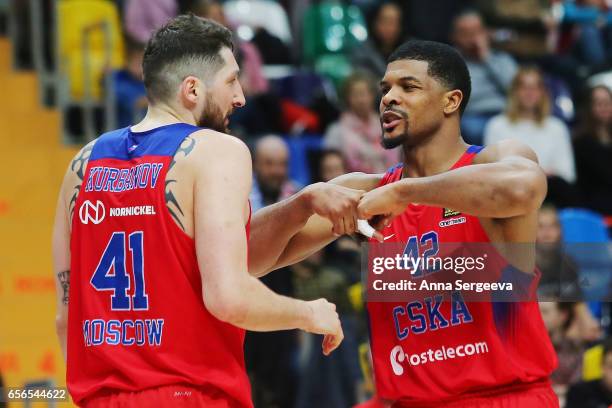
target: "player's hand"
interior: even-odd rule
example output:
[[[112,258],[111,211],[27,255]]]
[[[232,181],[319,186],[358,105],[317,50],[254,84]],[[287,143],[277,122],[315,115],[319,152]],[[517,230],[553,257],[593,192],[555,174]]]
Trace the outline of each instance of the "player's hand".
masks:
[[[358,206],[358,215],[359,219],[365,219],[369,220],[374,218],[376,222],[375,228],[379,229],[390,224],[391,220],[405,211],[408,203],[403,201],[393,184],[388,184],[365,193],[362,197]]]
[[[340,322],[339,317],[336,311],[336,306],[324,299],[320,299],[312,301],[306,303],[310,309],[310,322],[304,329],[309,332],[324,335],[322,346],[324,355],[328,355],[340,345],[344,337]]]
[[[364,192],[363,190],[356,190],[338,185],[327,183],[316,183],[305,188],[304,191],[307,194],[312,211],[316,214],[329,220],[333,225],[332,232],[337,235],[351,234],[356,231],[357,225],[357,207]]]

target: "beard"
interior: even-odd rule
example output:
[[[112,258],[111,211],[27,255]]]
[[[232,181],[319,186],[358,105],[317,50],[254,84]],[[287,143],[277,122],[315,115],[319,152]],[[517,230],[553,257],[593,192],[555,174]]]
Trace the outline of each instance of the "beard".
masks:
[[[386,109],[395,112],[399,114],[403,117],[403,123],[404,129],[403,133],[397,136],[385,138],[385,128],[384,130],[382,119],[381,120],[381,126],[382,132],[381,141],[381,145],[384,149],[388,150],[393,149],[402,145],[407,141],[409,137],[408,132],[409,125],[408,116],[406,113],[398,110],[390,109]]]
[[[197,126],[207,128],[224,133],[229,133],[229,130],[226,125],[226,119],[230,116],[231,112],[226,115],[224,115],[221,109],[215,102],[211,93],[207,93],[205,100],[205,107],[197,123]]]

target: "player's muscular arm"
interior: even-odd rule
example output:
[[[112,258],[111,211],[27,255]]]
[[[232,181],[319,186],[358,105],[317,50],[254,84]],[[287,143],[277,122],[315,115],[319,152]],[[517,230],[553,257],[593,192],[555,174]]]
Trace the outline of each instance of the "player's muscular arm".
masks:
[[[332,229],[332,225],[329,220],[318,215],[313,215],[308,220],[305,226],[296,234],[291,238],[274,265],[269,270],[273,270],[296,263],[304,259],[313,253],[319,250],[337,238]],[[350,173],[336,178],[329,183],[356,190],[369,191],[377,187],[382,179],[383,174]]]
[[[323,352],[328,353],[336,347],[343,338],[335,307],[324,300],[305,302],[278,295],[269,289],[247,271],[247,242],[245,228],[247,220],[244,212],[251,186],[251,158],[247,148],[240,140],[209,131],[198,144],[192,161],[196,176],[194,186],[195,239],[198,262],[202,277],[203,299],[207,308],[218,319],[248,330],[267,331],[299,328],[317,333],[329,335]]]
[[[498,144],[489,146],[476,156],[474,164],[429,177],[407,178],[372,191],[364,196],[359,206],[361,217],[368,218],[377,215],[397,216],[403,212],[408,204],[412,203],[449,208],[484,218],[508,218],[524,215],[532,212],[540,206],[546,194],[546,176],[538,165],[536,154],[528,147],[516,141],[505,141]]]
[[[305,225],[311,216],[315,215],[327,220],[326,227],[333,236],[337,236],[353,233],[356,229],[356,212],[359,201],[364,192],[363,190],[348,188],[334,183],[316,183],[305,188],[292,197],[258,211],[253,217],[251,224],[251,236],[249,242],[249,272],[255,276],[263,276],[275,265],[289,242]]]
[[[64,358],[66,357],[66,337],[68,310],[70,278],[70,238],[71,222],[77,199],[94,142],[90,142],[75,157],[70,164],[64,178],[58,199],[52,238],[53,266],[54,278],[56,289],[56,330]]]

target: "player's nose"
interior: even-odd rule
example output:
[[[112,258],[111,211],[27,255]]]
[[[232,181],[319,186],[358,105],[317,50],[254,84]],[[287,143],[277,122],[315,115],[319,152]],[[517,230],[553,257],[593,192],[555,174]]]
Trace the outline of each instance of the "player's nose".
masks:
[[[239,108],[245,106],[246,102],[244,94],[242,89],[241,87],[235,95],[234,94],[233,102],[232,104],[234,108]]]
[[[384,94],[381,100],[382,104],[386,107],[396,103],[396,106],[399,102],[398,95],[394,88],[392,88],[385,94]]]

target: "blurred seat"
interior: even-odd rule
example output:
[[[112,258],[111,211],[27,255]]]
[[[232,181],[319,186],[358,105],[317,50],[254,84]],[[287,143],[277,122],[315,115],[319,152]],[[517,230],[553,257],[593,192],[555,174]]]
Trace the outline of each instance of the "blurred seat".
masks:
[[[123,42],[118,11],[114,2],[105,0],[59,0],[57,6],[60,72],[69,82],[69,99],[79,101],[88,96],[98,101],[102,95],[102,80],[105,72],[112,69],[117,69],[123,67]]]
[[[309,7],[304,15],[303,26],[303,55],[306,61],[314,64],[318,58],[326,54],[348,54],[352,48],[358,45],[367,39],[367,29],[362,14],[356,6],[346,5],[338,1],[323,1]]]
[[[303,135],[298,138],[292,138],[290,137],[285,139],[289,147],[289,151],[291,159],[289,162],[289,175],[291,179],[296,181],[303,185],[311,184],[311,175],[308,158],[309,152],[322,149],[322,137],[318,135]]]
[[[562,228],[565,250],[576,262],[579,268],[579,280],[585,299],[594,315],[602,319],[602,325],[608,326],[610,316],[602,316],[602,306],[601,301],[609,300],[612,283],[612,251],[606,225],[602,216],[590,210],[578,208],[568,208],[559,211],[559,218]]]
[[[339,89],[344,80],[352,73],[353,67],[348,57],[342,54],[327,54],[321,56],[316,59],[314,66],[315,71],[331,80],[336,88]]]
[[[274,1],[266,0],[232,0],[224,2],[223,6],[224,12],[230,22],[236,25],[238,35],[245,40],[250,40],[249,35],[244,32],[243,27],[249,27],[252,38],[253,30],[260,27],[264,29],[281,40],[289,46],[292,42],[291,31],[287,14],[281,5]]]
[[[315,96],[322,93],[327,94],[326,84],[324,78],[313,72],[304,70],[295,71],[287,75],[271,80],[271,86],[276,94],[281,98],[285,99],[289,99],[302,106],[310,106]]]
[[[602,374],[603,345],[599,344],[588,349],[584,352],[583,359],[583,364],[582,381],[590,381],[600,379],[602,376]]]
[[[608,242],[609,238],[603,217],[597,213],[587,209],[577,208],[569,208],[559,211],[559,217],[563,234],[563,238],[566,243],[587,243]]]

